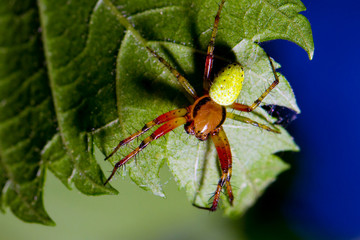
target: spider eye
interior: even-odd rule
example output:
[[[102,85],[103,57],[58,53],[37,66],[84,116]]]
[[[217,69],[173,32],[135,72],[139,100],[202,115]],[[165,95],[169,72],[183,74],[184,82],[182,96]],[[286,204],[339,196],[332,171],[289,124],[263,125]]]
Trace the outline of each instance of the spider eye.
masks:
[[[209,91],[209,94],[212,100],[219,104],[224,106],[232,104],[237,98],[242,88],[242,84],[244,79],[244,72],[242,66],[236,63],[234,63],[223,69],[214,80]]]

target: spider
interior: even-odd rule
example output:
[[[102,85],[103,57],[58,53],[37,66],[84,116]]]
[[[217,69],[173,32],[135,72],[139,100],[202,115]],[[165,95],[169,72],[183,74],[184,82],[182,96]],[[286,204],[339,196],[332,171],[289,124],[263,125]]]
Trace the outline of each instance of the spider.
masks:
[[[279,82],[274,66],[270,57],[268,57],[273,71],[275,80],[272,83],[253,104],[249,106],[235,102],[241,91],[244,78],[244,72],[242,66],[237,63],[233,63],[224,69],[211,81],[211,75],[213,67],[215,42],[220,18],[220,14],[226,0],[222,0],[220,4],[216,15],[210,40],[208,45],[203,78],[203,96],[199,97],[195,90],[185,78],[172,66],[152,49],[148,46],[147,50],[170,70],[185,90],[193,99],[193,104],[187,107],[174,110],[164,113],[153,120],[145,124],[143,128],[120,142],[105,159],[106,160],[115,154],[119,148],[127,144],[146,132],[153,127],[160,125],[151,135],[143,140],[137,148],[115,164],[112,172],[104,184],[105,185],[109,182],[120,167],[124,165],[152,142],[178,127],[184,125],[186,133],[193,135],[202,142],[211,138],[215,145],[218,155],[222,174],[218,182],[211,207],[197,207],[214,211],[217,209],[222,189],[226,186],[227,196],[231,205],[233,201],[233,195],[230,181],[232,173],[232,158],[230,145],[222,125],[227,118],[230,118],[245,123],[250,124],[271,132],[280,133],[279,131],[232,112],[227,112],[225,108],[229,108],[243,112],[251,112],[259,106],[262,101]]]

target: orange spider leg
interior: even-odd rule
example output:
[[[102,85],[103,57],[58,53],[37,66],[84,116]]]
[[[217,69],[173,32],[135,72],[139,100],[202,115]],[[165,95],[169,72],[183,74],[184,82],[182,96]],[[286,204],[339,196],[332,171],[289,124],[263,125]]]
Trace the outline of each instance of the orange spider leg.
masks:
[[[195,90],[188,81],[185,77],[184,77],[173,67],[163,58],[157,54],[154,50],[149,47],[147,47],[148,51],[150,51],[154,57],[156,57],[160,62],[166,66],[177,79],[187,93],[195,100],[198,98],[197,94]]]
[[[178,109],[170,111],[161,115],[155,119],[145,124],[143,128],[137,132],[133,134],[127,138],[119,142],[119,143],[114,149],[105,159],[106,160],[108,159],[116,153],[120,147],[130,142],[136,138],[143,134],[153,127],[164,123],[176,118],[183,117],[187,114],[187,109],[183,108],[179,109]]]
[[[217,207],[220,196],[221,190],[226,183],[227,192],[230,204],[232,204],[233,200],[233,195],[230,180],[232,172],[232,158],[230,146],[225,132],[221,126],[218,131],[211,135],[211,137],[215,145],[218,154],[221,167],[222,173],[221,177],[218,183],[217,188],[215,192],[213,201],[212,206],[208,209],[211,211],[215,211]]]
[[[205,91],[208,91],[211,84],[210,83],[210,79],[213,63],[214,57],[215,41],[218,29],[218,25],[220,18],[220,14],[223,6],[226,0],[222,0],[222,1],[219,6],[215,19],[212,34],[209,42],[205,64],[204,76],[203,79],[203,87]]]
[[[115,173],[116,173],[117,169],[126,163],[132,158],[145,148],[148,144],[166,134],[170,131],[186,123],[186,118],[184,117],[180,117],[172,119],[171,120],[165,123],[156,130],[148,137],[143,140],[138,147],[125,157],[123,159],[116,163],[111,174],[108,178],[104,184],[105,185],[109,182]]]
[[[263,93],[258,99],[254,101],[254,103],[250,106],[242,104],[237,103],[233,103],[230,107],[236,110],[247,112],[250,112],[257,108],[266,96],[278,85],[279,81],[278,74],[277,76],[276,70],[270,57],[271,56],[268,56],[272,69],[275,79],[272,83]]]
[[[278,129],[273,129],[263,124],[257,122],[249,118],[241,116],[237,114],[229,112],[227,112],[226,115],[227,118],[230,118],[235,120],[238,121],[245,123],[250,124],[254,126],[258,127],[271,132],[278,133],[278,134],[281,133]]]

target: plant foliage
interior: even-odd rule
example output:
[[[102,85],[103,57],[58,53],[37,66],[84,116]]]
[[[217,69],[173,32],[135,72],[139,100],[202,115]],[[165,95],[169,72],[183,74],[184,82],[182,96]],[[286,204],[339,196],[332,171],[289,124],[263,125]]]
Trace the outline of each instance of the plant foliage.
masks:
[[[25,221],[49,225],[54,224],[43,206],[43,187],[48,169],[68,188],[74,186],[81,192],[88,195],[117,194],[116,190],[109,185],[103,187],[104,175],[94,156],[95,146],[106,154],[135,128],[141,128],[144,123],[169,110],[190,105],[180,86],[168,70],[146,50],[145,45],[151,46],[189,79],[200,94],[201,90],[204,57],[218,6],[215,0],[86,0],[70,1],[48,0],[2,0],[0,7],[0,177],[1,196],[0,207],[3,211],[7,205],[15,215]],[[310,24],[300,12],[306,9],[299,0],[229,0],[225,4],[221,17],[215,52],[218,57],[215,64],[217,70],[231,61],[236,61],[244,65],[246,77],[243,90],[238,101],[249,104],[257,98],[273,79],[267,56],[257,43],[275,39],[284,39],[299,44],[312,59],[314,49]],[[189,200],[205,207],[219,177],[216,152],[210,141],[201,143],[179,128],[166,138],[160,139],[145,150],[136,161],[129,163],[125,171],[139,186],[160,196],[164,196],[159,177],[159,170],[165,161],[179,186],[186,189]],[[283,128],[280,134],[268,133],[249,125],[227,120],[224,125],[234,156],[232,184],[234,188],[235,201],[232,207],[225,200],[221,203],[227,215],[238,215],[244,212],[286,166],[274,153],[281,151],[298,150],[291,137]],[[293,93],[287,81],[282,75],[278,86],[264,102],[289,107],[299,112]],[[262,109],[245,116],[266,124],[274,121]],[[111,161],[116,162],[130,150],[125,146]]]

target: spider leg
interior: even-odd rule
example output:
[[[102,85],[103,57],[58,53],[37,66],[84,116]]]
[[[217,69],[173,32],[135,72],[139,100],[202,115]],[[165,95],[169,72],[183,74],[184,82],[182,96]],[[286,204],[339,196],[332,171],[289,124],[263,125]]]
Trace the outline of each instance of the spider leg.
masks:
[[[237,114],[229,112],[227,112],[226,115],[227,118],[230,118],[235,120],[238,121],[245,123],[250,124],[252,125],[263,129],[269,131],[276,133],[280,133],[281,132],[277,129],[273,129],[263,124],[257,122],[249,118],[241,116]]]
[[[126,163],[132,158],[145,148],[148,144],[166,134],[176,128],[186,123],[186,118],[184,117],[180,117],[172,119],[171,120],[165,123],[156,130],[148,137],[143,140],[138,147],[125,157],[123,159],[116,163],[111,174],[108,178],[104,184],[105,185],[109,182],[116,172],[118,168],[125,164]]]
[[[178,109],[170,111],[161,115],[155,119],[145,124],[143,128],[130,136],[127,138],[119,142],[119,143],[114,149],[105,159],[106,160],[108,159],[116,153],[120,147],[130,142],[136,138],[143,134],[153,127],[164,123],[176,118],[183,117],[188,113],[187,109],[183,108],[179,109]]]
[[[148,51],[150,51],[153,56],[157,58],[160,62],[166,66],[177,79],[187,93],[195,100],[198,98],[197,94],[195,90],[185,77],[184,77],[173,67],[163,58],[157,54],[154,50],[147,46]]]
[[[268,56],[272,69],[275,79],[272,83],[257,100],[255,100],[253,104],[250,106],[242,104],[237,103],[233,103],[230,107],[236,110],[247,112],[250,112],[257,108],[266,96],[278,85],[279,81],[279,79],[272,61],[270,57]]]
[[[232,205],[233,199],[233,195],[230,180],[232,172],[232,158],[230,146],[223,127],[220,127],[218,131],[211,135],[211,137],[215,145],[218,154],[221,167],[222,173],[221,177],[218,183],[217,188],[215,192],[213,201],[212,206],[208,209],[211,211],[215,211],[217,207],[221,191],[221,190],[226,183],[226,188],[229,200]]]
[[[223,6],[226,0],[222,0],[219,6],[216,17],[215,18],[213,29],[209,43],[207,51],[204,74],[203,79],[203,86],[204,90],[208,92],[210,85],[210,79],[213,63],[214,57],[215,41],[218,29],[218,25],[220,18],[220,14]]]

